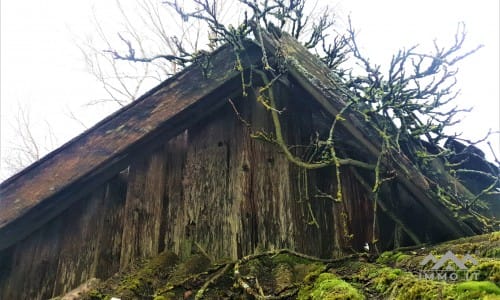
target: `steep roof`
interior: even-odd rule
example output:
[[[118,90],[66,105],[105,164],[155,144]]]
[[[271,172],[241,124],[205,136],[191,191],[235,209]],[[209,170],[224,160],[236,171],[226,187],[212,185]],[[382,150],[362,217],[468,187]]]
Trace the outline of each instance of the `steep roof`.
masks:
[[[4,182],[0,186],[0,250],[6,248],[20,240],[60,213],[88,191],[98,186],[126,167],[136,152],[144,152],[145,146],[161,134],[163,139],[173,137],[225,103],[228,96],[241,92],[240,74],[235,68],[232,50],[228,45],[220,48],[210,56],[211,71],[209,76],[205,76],[203,66],[194,64],[175,76],[167,80],[137,100],[106,118],[80,135]],[[279,51],[285,58],[290,75],[330,114],[335,115],[346,105],[344,88],[334,79],[326,66],[294,39],[285,34],[279,37],[264,33],[262,43],[270,57]],[[429,183],[404,155],[395,152],[394,156],[398,179],[410,193],[416,197],[434,219],[442,223],[444,230],[448,230],[451,238],[474,234],[477,224],[467,225],[442,209],[444,205],[429,195]],[[375,158],[380,150],[380,142],[376,134],[363,125],[363,118],[351,112],[342,124],[358,143]],[[244,66],[261,65],[261,46],[258,42],[247,41],[246,51],[242,58]]]

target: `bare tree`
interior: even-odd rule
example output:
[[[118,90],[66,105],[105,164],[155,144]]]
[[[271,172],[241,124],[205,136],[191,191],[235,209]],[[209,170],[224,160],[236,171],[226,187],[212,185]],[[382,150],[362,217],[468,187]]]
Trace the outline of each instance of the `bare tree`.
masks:
[[[108,30],[94,11],[93,18],[94,27],[93,33],[77,43],[90,74],[102,85],[104,97],[90,101],[85,105],[90,109],[95,109],[95,105],[111,105],[115,107],[121,107],[136,99],[142,94],[164,80],[181,70],[184,65],[182,61],[157,60],[139,63],[128,60],[117,59],[113,54],[114,49],[122,49],[126,51],[133,51],[139,57],[145,57],[154,53],[169,53],[174,56],[178,57],[199,51],[202,37],[208,38],[208,31],[204,30],[201,21],[193,18],[187,23],[173,11],[159,1],[151,0],[137,1],[134,7],[126,7],[119,1],[115,1],[116,8],[119,12],[121,27],[118,32]],[[13,174],[41,158],[45,154],[53,149],[57,144],[57,140],[48,121],[35,120],[31,114],[29,107],[19,105],[16,113],[10,126],[10,130],[15,138],[5,147],[1,157],[3,178]],[[84,129],[88,128],[87,122],[68,107],[65,115]],[[218,10],[228,12],[231,4],[220,0],[217,4]]]
[[[117,0],[116,7],[119,12],[122,25],[117,32],[111,32],[102,26],[102,22],[94,12],[93,21],[95,28],[95,33],[84,41],[80,42],[79,47],[86,63],[89,73],[93,75],[102,86],[106,97],[88,102],[89,105],[100,103],[110,103],[122,106],[136,99],[147,90],[181,70],[189,60],[188,56],[199,51],[201,46],[205,46],[204,40],[208,39],[209,31],[204,28],[202,22],[196,19],[184,20],[174,11],[159,1],[151,0],[137,1],[134,7],[125,7]],[[228,11],[233,2],[217,1],[216,5],[220,11]],[[117,53],[126,52],[128,57],[138,58],[133,61],[124,59]],[[155,57],[158,52],[162,54]],[[167,59],[171,57],[177,59]]]
[[[246,16],[260,7],[251,1],[224,1],[220,0],[202,1],[184,1],[181,7],[177,1],[142,0],[136,2],[136,6],[125,8],[121,2],[116,0],[116,8],[120,13],[121,27],[115,31],[110,31],[102,25],[102,21],[94,12],[93,21],[96,31],[84,41],[79,42],[79,46],[89,71],[102,85],[105,97],[91,101],[87,104],[108,103],[122,106],[136,99],[143,93],[155,85],[173,75],[205,53],[214,49],[224,43],[224,28],[237,28],[240,24],[248,21]],[[254,12],[263,14],[267,21],[275,20],[281,29],[290,31],[294,37],[303,39],[308,48],[314,48],[320,45],[327,47],[333,45],[323,45],[326,31],[332,29],[334,17],[330,10],[310,5],[304,0],[292,0],[288,6],[282,1],[269,1],[273,10],[270,14],[266,11]],[[210,16],[200,18],[206,11],[210,11]],[[285,15],[284,19],[280,21],[278,15]],[[240,14],[234,14],[234,10],[244,12]],[[206,22],[212,17],[215,22]],[[324,49],[331,52],[336,49]]]
[[[6,174],[13,174],[20,171],[25,167],[38,160],[44,155],[53,149],[58,143],[57,139],[53,132],[52,128],[47,120],[34,120],[29,107],[18,104],[16,114],[14,117],[13,122],[10,126],[12,135],[16,137],[5,147],[6,152],[2,157],[2,169],[4,169]]]

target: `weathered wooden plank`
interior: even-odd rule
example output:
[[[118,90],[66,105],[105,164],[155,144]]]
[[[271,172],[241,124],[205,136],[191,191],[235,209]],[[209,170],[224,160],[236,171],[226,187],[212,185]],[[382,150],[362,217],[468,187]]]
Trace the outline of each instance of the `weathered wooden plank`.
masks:
[[[252,185],[252,174],[250,169],[254,167],[249,160],[248,149],[242,150],[240,158],[232,160],[236,168],[229,170],[235,175],[230,177],[230,194],[233,200],[233,204],[229,221],[231,226],[231,257],[239,258],[252,253],[257,249],[259,238],[257,233],[259,216],[257,213],[257,205],[253,196]],[[242,164],[237,164],[237,162],[242,162]]]
[[[102,210],[103,217],[101,231],[98,241],[97,258],[97,262],[94,275],[98,278],[107,278],[119,271],[120,267],[120,260],[122,240],[123,225],[124,221],[123,217],[127,191],[127,184],[128,170],[112,178],[106,185],[104,199],[102,206],[98,209]]]
[[[212,66],[218,66],[211,71],[209,79],[204,77],[201,67],[195,66],[189,68],[164,83],[144,96],[105,119],[95,126],[0,185],[0,249],[4,249],[28,234],[69,206],[75,200],[73,187],[78,186],[78,190],[89,190],[101,184],[127,166],[128,155],[135,150],[142,151],[141,146],[154,140],[160,132],[167,132],[173,137],[207,114],[216,109],[225,98],[242,87],[240,83],[232,84],[231,79],[238,78],[239,73],[234,70],[234,64],[230,47],[224,47],[213,55],[211,60]],[[248,44],[248,56],[243,57],[245,65],[260,63],[258,52],[253,44]]]
[[[377,228],[373,229],[374,223],[374,203],[348,167],[341,168],[342,179],[342,188],[344,199],[342,200],[346,202],[345,212],[348,218],[348,230],[353,234],[349,242],[349,246],[360,251],[366,243],[370,243],[375,240],[377,232]]]
[[[187,244],[185,249],[181,249],[181,253],[185,255],[191,246],[193,251],[201,251],[198,246],[209,253],[215,254],[219,257],[230,257],[230,247],[231,228],[229,222],[231,210],[232,202],[228,194],[229,151],[228,144],[230,137],[227,128],[227,104],[224,109],[204,120],[188,131],[188,144],[182,185],[183,189],[184,209],[180,213],[183,217],[182,221],[175,225],[184,227],[184,239],[192,245]]]
[[[181,213],[185,208],[185,203],[183,200],[183,174],[185,166],[187,146],[187,130],[178,136],[170,140],[166,145],[166,171],[167,175],[165,187],[164,220],[160,229],[162,236],[163,245],[161,250],[166,249],[179,253],[181,248],[182,240],[184,237],[184,226],[177,226],[182,220],[183,214]]]
[[[252,140],[251,147],[251,178],[252,202],[255,207],[256,218],[256,228],[254,228],[257,239],[257,247],[264,249],[289,248],[293,248],[293,233],[295,230],[290,211],[286,206],[290,200],[289,163],[285,156],[279,152],[279,148],[272,144],[258,140]],[[269,133],[274,131],[271,119],[271,114],[261,105],[256,100],[252,99],[252,113],[250,121],[253,128]]]
[[[128,186],[125,206],[123,216],[123,230],[121,246],[120,264],[120,268],[124,269],[137,258],[145,258],[150,257],[159,253],[160,235],[160,227],[163,220],[162,216],[164,201],[165,186],[164,184],[166,176],[165,167],[165,148],[162,146],[149,156],[144,157],[140,157],[131,164],[128,180]]]
[[[63,223],[61,219],[55,219],[44,226],[34,233],[31,238],[23,241],[14,247],[12,250],[7,273],[2,279],[0,294],[0,299],[28,299],[41,300],[51,298],[56,277],[57,263],[60,250],[60,233]]]
[[[326,168],[319,170],[306,170],[289,163],[290,195],[293,199],[288,204],[291,208],[295,230],[294,235],[294,250],[320,257],[332,257],[332,254],[341,252],[341,245],[335,235],[343,236],[343,232],[336,230],[337,208],[331,199],[317,197],[318,191],[336,195],[336,183],[333,168]],[[275,90],[276,98],[281,102],[280,107],[286,108],[280,116],[285,131],[286,141],[295,155],[303,160],[307,161],[312,153],[312,149],[308,147],[319,132],[329,132],[330,122],[325,128],[319,125],[314,118],[314,114],[321,113],[322,109],[312,98],[299,87],[292,85],[288,86],[276,85]]]
[[[231,258],[239,258],[251,253],[257,248],[258,239],[257,234],[257,209],[252,189],[252,175],[255,167],[252,163],[252,146],[253,140],[250,135],[252,130],[247,122],[251,120],[251,114],[255,99],[251,97],[246,98],[239,98],[232,103],[236,106],[228,113],[233,116],[239,113],[241,119],[234,117],[227,122],[230,129],[229,151],[230,155],[228,178],[228,193],[232,203],[229,222],[231,229],[231,249],[230,254]]]
[[[120,254],[119,248],[121,241],[121,210],[124,204],[126,187],[120,175],[80,200],[58,217],[46,224],[23,241],[3,252],[11,254],[1,257],[0,278],[0,299],[47,299],[66,292],[92,277],[106,278],[118,271]],[[115,238],[119,232],[119,240]]]
[[[56,296],[67,292],[84,282],[95,276],[99,253],[99,242],[101,238],[103,225],[104,215],[110,212],[104,210],[105,190],[107,186],[102,186],[101,188],[94,191],[87,197],[80,200],[68,210],[60,216],[62,226],[60,234],[60,252],[51,254],[58,259],[56,277],[54,284],[52,296]],[[38,264],[35,260],[34,265]]]

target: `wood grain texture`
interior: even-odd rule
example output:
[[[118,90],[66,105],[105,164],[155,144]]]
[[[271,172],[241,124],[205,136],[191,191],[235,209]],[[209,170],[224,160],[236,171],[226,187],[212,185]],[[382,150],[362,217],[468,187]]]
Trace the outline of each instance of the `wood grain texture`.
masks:
[[[164,147],[161,147],[148,156],[138,158],[131,164],[129,173],[126,201],[122,218],[123,226],[122,243],[120,259],[120,268],[125,268],[138,257],[145,258],[159,253],[160,236],[160,229],[163,218],[162,214],[163,210],[165,187],[165,152]]]
[[[118,271],[119,261],[121,238],[116,241],[116,232],[121,233],[122,222],[121,209],[124,203],[125,193],[124,179],[117,176],[108,183],[83,198],[57,218],[46,224],[27,238],[9,249],[0,252],[0,299],[47,299],[64,293],[93,277],[107,278]]]

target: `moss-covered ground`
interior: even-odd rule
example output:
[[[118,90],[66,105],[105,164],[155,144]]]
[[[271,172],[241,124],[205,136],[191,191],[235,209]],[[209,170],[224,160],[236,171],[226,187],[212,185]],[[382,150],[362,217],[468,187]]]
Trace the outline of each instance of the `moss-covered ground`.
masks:
[[[135,299],[167,300],[174,299],[362,299],[500,299],[500,232],[461,239],[432,246],[423,246],[386,252],[379,255],[359,254],[336,260],[321,260],[288,251],[279,251],[256,254],[235,262],[216,264],[202,254],[194,254],[183,262],[172,252],[163,252],[150,260],[139,263],[126,272],[121,273],[99,284],[96,288],[82,295],[81,299],[92,300],[117,298],[122,300]],[[438,278],[430,279],[421,274],[432,274],[432,263],[421,267],[420,262],[430,253],[439,260],[449,250],[462,260],[469,253],[478,263],[467,262],[468,272],[460,269],[449,262],[441,274],[457,273],[458,278],[448,276],[446,281]],[[464,277],[472,273],[476,275]]]

